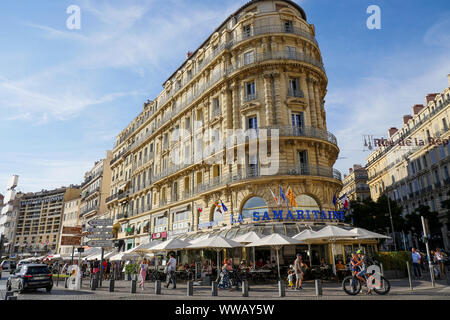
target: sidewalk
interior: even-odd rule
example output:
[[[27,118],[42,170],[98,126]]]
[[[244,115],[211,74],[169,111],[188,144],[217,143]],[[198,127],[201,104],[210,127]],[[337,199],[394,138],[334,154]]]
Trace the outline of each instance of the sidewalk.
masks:
[[[278,287],[276,284],[254,285],[250,285],[249,298],[242,297],[242,291],[234,289],[231,292],[227,290],[219,290],[217,298],[211,295],[211,287],[199,286],[194,286],[194,295],[188,297],[186,283],[181,283],[177,285],[177,289],[166,289],[163,282],[161,288],[161,295],[155,295],[154,283],[147,282],[144,292],[138,286],[135,294],[131,294],[131,281],[115,281],[115,292],[109,292],[109,281],[104,281],[102,288],[97,288],[94,292],[90,290],[88,280],[83,281],[82,289],[77,291],[72,291],[64,288],[64,282],[60,282],[58,287],[55,282],[53,293],[65,297],[62,299],[87,300],[164,300],[168,299],[179,300],[218,300],[222,299],[231,300],[253,299],[258,300],[278,299],[311,300],[393,300],[416,299],[424,300],[431,299],[435,300],[438,299],[450,300],[450,288],[443,279],[436,282],[436,288],[432,288],[430,282],[424,281],[413,281],[413,292],[410,291],[408,279],[390,280],[391,284],[391,290],[387,296],[360,294],[356,296],[349,296],[343,291],[340,283],[333,283],[327,282],[323,283],[323,295],[318,298],[315,294],[315,289],[313,281],[307,281],[304,285],[302,291],[295,291],[286,287],[286,297],[280,298],[278,295]],[[51,298],[43,292],[36,294],[41,298]],[[23,298],[27,299],[32,297],[24,294]]]

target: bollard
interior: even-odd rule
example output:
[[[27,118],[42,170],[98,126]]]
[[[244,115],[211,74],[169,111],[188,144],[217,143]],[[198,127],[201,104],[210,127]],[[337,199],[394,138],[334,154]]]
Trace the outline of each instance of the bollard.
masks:
[[[161,293],[161,282],[160,280],[156,280],[155,283],[155,294],[160,295]]]
[[[11,296],[7,296],[6,300],[17,300],[17,296],[13,295],[9,295]]]
[[[248,287],[248,282],[247,280],[243,280],[242,285],[242,293],[243,297],[249,297],[248,290],[249,292]]]
[[[322,296],[322,280],[320,279],[315,279],[315,286],[316,296]]]
[[[131,293],[136,293],[136,286],[137,282],[134,278],[131,282]]]
[[[64,284],[64,288],[68,288],[68,282],[69,278],[65,278]]]
[[[213,281],[212,284],[212,296],[218,296],[218,292],[217,281]]]
[[[408,277],[409,282],[410,290],[413,291],[412,279],[411,275],[411,271],[409,262],[406,262]]]
[[[283,281],[278,281],[279,297],[285,297],[285,286]]]
[[[9,300],[9,298],[14,296],[14,292],[10,291],[6,291],[8,292],[5,292],[5,300]]]
[[[114,292],[115,286],[115,280],[113,279],[110,280],[109,288],[109,292]]]
[[[57,275],[56,286],[59,286],[59,271]]]
[[[187,281],[187,296],[193,296],[193,281]]]

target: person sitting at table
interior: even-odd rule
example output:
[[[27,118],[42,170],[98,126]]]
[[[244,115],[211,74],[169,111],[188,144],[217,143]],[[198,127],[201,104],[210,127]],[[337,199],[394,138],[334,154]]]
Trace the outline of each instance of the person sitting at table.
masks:
[[[177,271],[183,271],[185,269],[182,263],[180,263],[177,268]]]
[[[262,267],[268,269],[272,269],[272,266],[270,260],[266,260],[266,262],[264,266]]]
[[[323,268],[329,268],[329,266],[326,262],[324,257],[321,258],[320,267]]]
[[[249,271],[250,271],[255,269],[255,267],[251,261],[248,266]]]
[[[256,263],[256,268],[258,268],[258,269],[263,267],[264,263],[263,265],[263,260],[261,257]]]
[[[345,273],[345,265],[344,265],[342,260],[338,260],[338,263],[336,265],[336,270],[338,278],[341,282],[343,280]]]

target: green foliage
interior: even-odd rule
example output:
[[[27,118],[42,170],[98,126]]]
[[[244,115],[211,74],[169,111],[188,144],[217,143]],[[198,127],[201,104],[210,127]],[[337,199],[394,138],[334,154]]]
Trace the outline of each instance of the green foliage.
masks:
[[[448,199],[441,202],[441,205],[442,209],[446,209],[446,211],[444,217],[446,217],[447,221],[447,225],[450,229],[450,190],[447,194],[447,195],[449,198]]]
[[[430,234],[434,230],[440,230],[440,225],[437,212],[432,212],[428,206],[420,205],[415,211],[410,214],[406,215],[405,227],[407,231],[410,231],[417,236],[421,236],[423,232],[421,217],[422,215],[428,222]]]
[[[374,259],[383,264],[383,268],[386,270],[399,270],[406,271],[406,262],[412,263],[411,257],[411,253],[407,251],[395,251],[391,252],[381,252],[375,253]]]
[[[136,264],[127,264],[125,267],[125,273],[128,274],[137,274],[138,272],[138,267],[140,267]]]
[[[375,203],[371,198],[365,199],[362,202],[352,201],[350,203],[351,212],[346,215],[346,222],[350,223],[353,221],[353,226],[362,228],[381,233],[385,233],[387,228],[391,229],[391,223],[389,213],[389,207],[386,195],[381,195]],[[396,201],[390,200],[390,205],[394,227],[396,231],[406,230],[404,228],[405,222],[402,216],[402,208]]]

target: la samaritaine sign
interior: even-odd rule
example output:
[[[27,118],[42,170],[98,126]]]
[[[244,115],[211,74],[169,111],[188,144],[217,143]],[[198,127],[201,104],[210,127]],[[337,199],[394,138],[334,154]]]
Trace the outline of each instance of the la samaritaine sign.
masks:
[[[284,221],[289,220],[293,221],[316,220],[336,220],[345,221],[345,211],[328,211],[328,212],[316,210],[288,210],[286,214],[283,210],[272,210],[271,215],[267,210],[263,213],[257,211],[253,212],[253,218],[252,216],[254,222],[278,220],[279,221]],[[231,216],[231,224],[239,223],[243,223],[244,219],[242,214],[239,214],[237,219],[234,219],[233,213]]]

